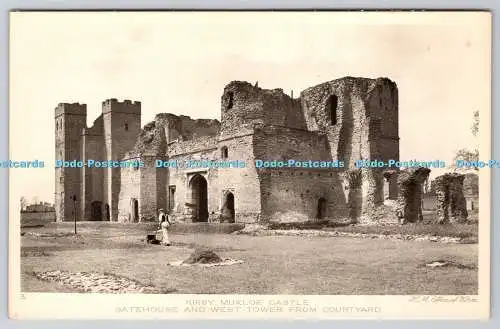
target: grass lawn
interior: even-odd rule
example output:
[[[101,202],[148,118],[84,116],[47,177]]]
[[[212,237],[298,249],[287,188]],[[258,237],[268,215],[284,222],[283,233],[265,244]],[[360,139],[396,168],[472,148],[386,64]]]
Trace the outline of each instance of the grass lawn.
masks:
[[[79,238],[70,236],[42,237],[26,234],[21,237],[22,245],[21,269],[22,273],[22,291],[27,292],[71,292],[70,288],[58,283],[41,281],[32,276],[33,271],[105,272],[134,279],[146,285],[152,284],[159,289],[183,294],[192,293],[217,294],[395,294],[477,294],[477,244],[445,244],[428,242],[400,241],[371,239],[282,236],[255,236],[201,233],[173,233],[171,239],[174,244],[170,247],[148,245],[141,241],[145,236],[144,226],[133,226],[108,225],[101,227],[79,227]],[[207,268],[195,267],[171,267],[167,263],[186,259],[196,246],[208,246],[222,257],[243,260],[243,264]],[[431,268],[421,265],[438,260],[447,260],[463,264],[465,268],[453,267]],[[72,232],[71,225],[66,225],[59,228],[47,227],[25,229],[32,232]]]

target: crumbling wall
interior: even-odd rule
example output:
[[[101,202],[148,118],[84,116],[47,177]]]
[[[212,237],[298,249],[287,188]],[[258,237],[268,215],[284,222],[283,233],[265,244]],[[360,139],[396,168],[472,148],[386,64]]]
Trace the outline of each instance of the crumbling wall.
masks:
[[[465,177],[464,175],[457,173],[447,173],[438,177],[434,180],[437,200],[437,222],[441,224],[446,224],[452,222],[462,223],[467,221],[468,216],[466,200],[463,193],[463,184]],[[450,218],[450,213],[451,215],[451,221]]]
[[[399,192],[398,204],[397,205],[396,212],[401,224],[412,223],[423,221],[422,206],[422,191],[423,185],[430,173],[430,169],[422,167],[417,167],[415,168],[408,168],[400,171],[398,178]]]
[[[398,115],[398,91],[395,83],[385,78],[373,79],[349,77],[345,77],[308,88],[303,91],[300,98],[308,130],[325,132],[328,136],[330,153],[333,159],[344,160],[352,170],[355,166],[355,161],[361,159],[375,159],[380,160],[399,159]]]
[[[220,129],[220,121],[213,119],[192,119],[191,117],[183,115],[178,116],[170,113],[160,113],[155,116],[155,121],[158,126],[164,127],[167,144],[176,140],[182,141],[189,140],[204,136],[217,136]]]
[[[261,88],[244,81],[232,81],[225,87],[221,100],[221,135],[232,135],[238,133],[241,128],[247,128],[255,126],[272,125],[301,129],[305,129],[306,127],[302,113],[300,101],[292,98],[284,93],[282,89],[276,89],[270,90]]]

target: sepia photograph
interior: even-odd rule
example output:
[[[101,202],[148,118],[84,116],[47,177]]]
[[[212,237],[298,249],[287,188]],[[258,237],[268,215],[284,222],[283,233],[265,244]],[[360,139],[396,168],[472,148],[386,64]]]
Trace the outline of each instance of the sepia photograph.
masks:
[[[10,12],[9,159],[2,159],[1,167],[9,169],[9,317],[18,319],[103,318],[126,319],[234,319],[410,318],[485,318],[489,317],[491,171],[500,168],[500,160],[491,159],[491,12],[42,12]]]

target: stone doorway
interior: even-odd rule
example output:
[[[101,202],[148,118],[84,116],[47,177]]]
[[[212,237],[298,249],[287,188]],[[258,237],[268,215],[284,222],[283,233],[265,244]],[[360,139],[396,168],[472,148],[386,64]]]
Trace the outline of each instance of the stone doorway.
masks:
[[[222,220],[223,222],[234,223],[235,221],[235,205],[234,194],[231,192],[227,192],[224,197],[224,201],[222,209]]]
[[[106,221],[110,221],[110,208],[108,203],[106,203],[105,206],[105,219]]]
[[[91,221],[102,221],[102,202],[98,201],[93,201],[91,204]]]
[[[316,219],[323,219],[326,217],[327,203],[325,198],[322,197],[318,199],[317,208]]]
[[[131,199],[131,221],[134,222],[138,222],[139,220],[139,209],[138,200],[136,199]]]
[[[197,174],[192,178],[190,182],[191,196],[191,203],[193,206],[193,222],[208,222],[208,201],[207,182],[205,178],[201,175]]]

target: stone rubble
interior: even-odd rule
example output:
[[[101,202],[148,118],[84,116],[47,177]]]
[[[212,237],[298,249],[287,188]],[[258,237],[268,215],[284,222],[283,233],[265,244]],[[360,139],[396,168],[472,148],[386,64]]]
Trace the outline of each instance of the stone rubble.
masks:
[[[178,261],[170,262],[169,265],[172,266],[176,267],[183,266],[194,266],[205,267],[226,266],[240,264],[244,263],[243,262],[242,260],[237,260],[229,258],[223,258],[225,259],[221,259],[221,261],[216,263],[193,263],[191,264],[184,261]]]
[[[145,286],[126,278],[108,274],[104,274],[83,272],[71,273],[70,272],[55,270],[57,271],[37,272],[33,273],[39,280],[57,282],[83,292],[94,293],[111,293],[115,294],[126,293],[160,293],[160,291],[151,286]]]
[[[394,234],[373,234],[357,233],[333,231],[311,230],[292,230],[266,230],[254,231],[250,233],[239,233],[241,234],[245,234],[257,236],[259,235],[264,236],[294,236],[317,237],[342,237],[365,238],[376,239],[393,240],[416,241],[425,241],[445,243],[462,243],[463,239],[458,237],[445,237],[426,235],[416,235]]]

